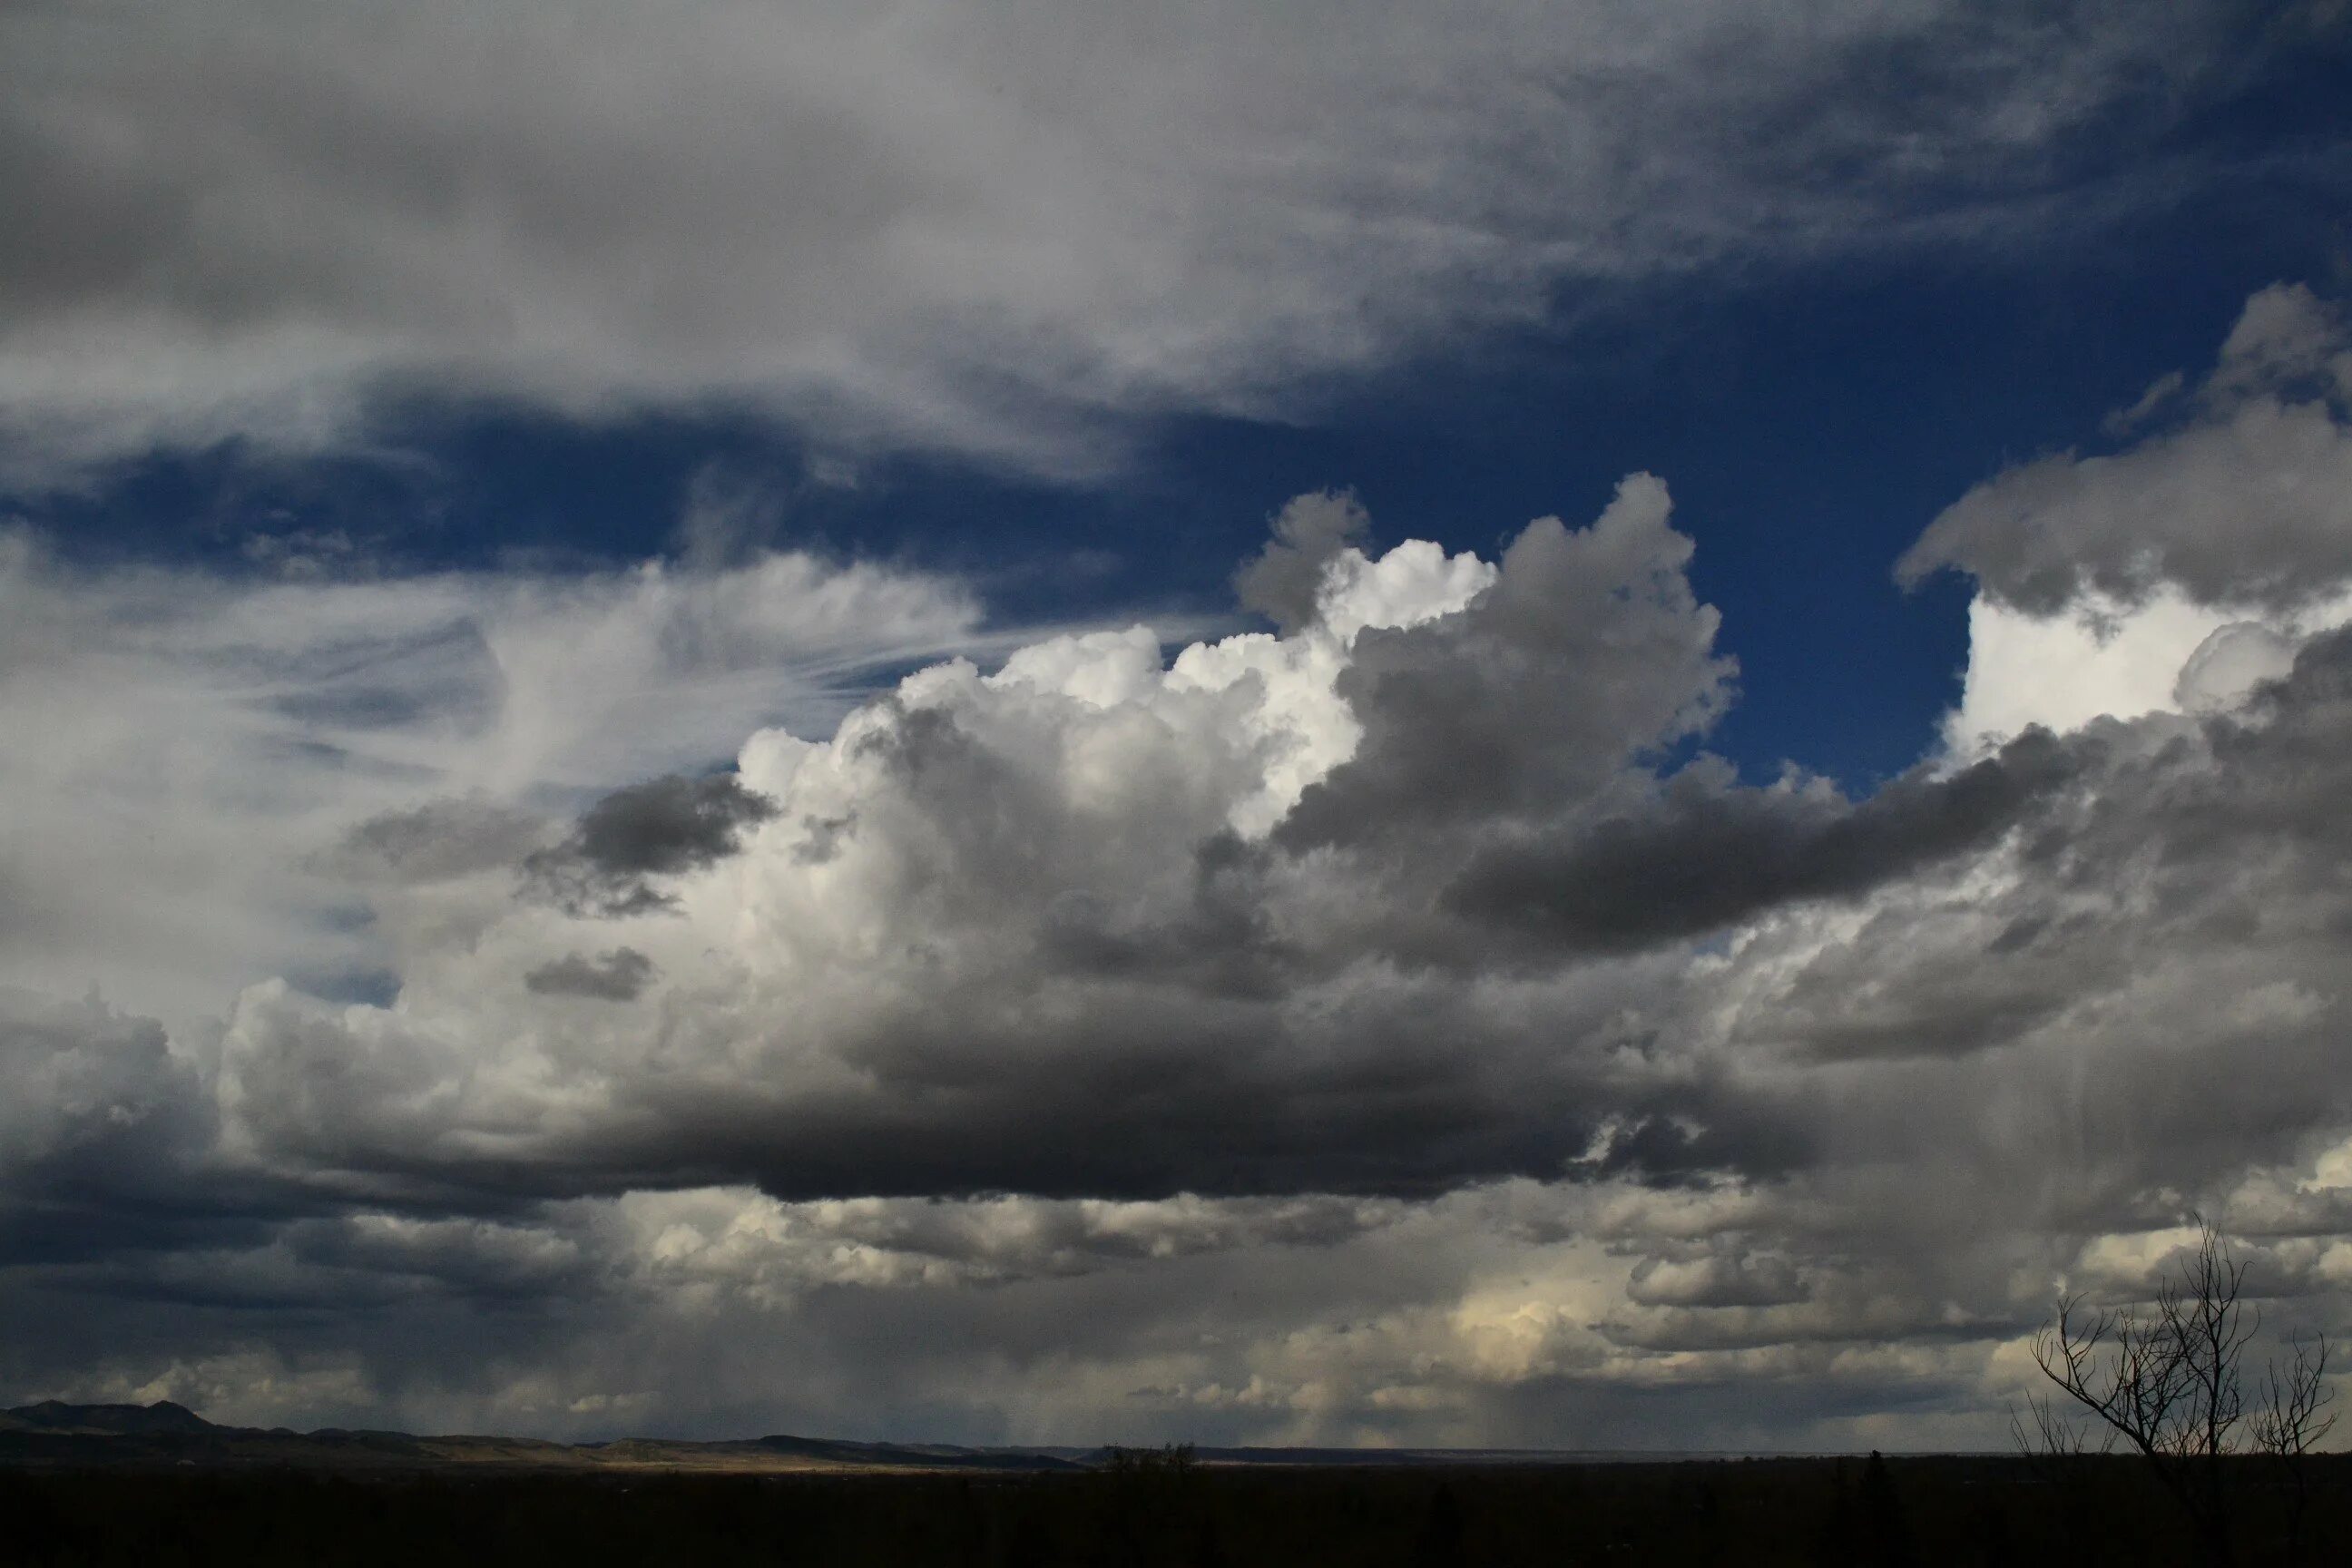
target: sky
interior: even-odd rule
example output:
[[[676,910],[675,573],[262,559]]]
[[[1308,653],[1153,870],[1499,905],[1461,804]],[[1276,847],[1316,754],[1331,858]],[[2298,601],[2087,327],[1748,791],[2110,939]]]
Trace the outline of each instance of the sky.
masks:
[[[24,0],[1,13],[0,509],[0,1401],[175,1399],[226,1422],[535,1434],[1790,1450],[2002,1447],[2056,1298],[2143,1300],[2201,1215],[2232,1238],[2273,1339],[2352,1330],[2352,8],[2339,4],[1683,0],[1126,7],[681,0],[668,6]]]

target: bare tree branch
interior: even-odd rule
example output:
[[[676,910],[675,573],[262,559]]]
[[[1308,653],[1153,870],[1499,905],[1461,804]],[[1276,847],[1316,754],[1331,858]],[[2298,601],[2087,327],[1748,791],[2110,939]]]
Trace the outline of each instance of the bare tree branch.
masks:
[[[2295,1346],[2291,1361],[2268,1364],[2259,1386],[2252,1386],[2242,1362],[2263,1326],[2261,1312],[2243,1300],[2248,1269],[2217,1231],[2199,1217],[2199,1241],[2181,1261],[2179,1276],[2160,1281],[2151,1311],[2130,1308],[2087,1312],[2081,1295],[2062,1297],[2053,1320],[2036,1333],[2032,1352],[2044,1375],[2117,1440],[2139,1454],[2188,1516],[2207,1564],[2232,1562],[2232,1455],[2269,1454],[2289,1467],[2294,1488],[2289,1542],[2299,1540],[2306,1484],[2301,1459],[2335,1425],[2325,1378],[2329,1349],[2324,1337]],[[2012,1434],[2026,1452],[2053,1457],[2084,1452],[2083,1440],[2046,1401],[2029,1400],[2033,1429],[2011,1411]]]

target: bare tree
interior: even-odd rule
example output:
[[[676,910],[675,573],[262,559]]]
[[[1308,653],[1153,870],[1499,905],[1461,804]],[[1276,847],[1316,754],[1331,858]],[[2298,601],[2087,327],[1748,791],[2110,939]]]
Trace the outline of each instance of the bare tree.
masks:
[[[2233,1562],[2232,1457],[2268,1454],[2286,1467],[2294,1490],[2290,1538],[2300,1536],[2305,1485],[2301,1459],[2334,1426],[2325,1378],[2329,1349],[2323,1336],[2295,1346],[2291,1362],[2268,1364],[2258,1386],[2251,1386],[2242,1357],[2261,1329],[2260,1312],[2242,1300],[2247,1269],[2213,1228],[2199,1218],[2199,1242],[2183,1261],[2179,1278],[2162,1280],[2151,1310],[2127,1308],[2086,1313],[2081,1295],[2062,1297],[2054,1321],[2037,1333],[2032,1352],[2044,1375],[2105,1428],[2106,1440],[2138,1452],[2187,1516],[2202,1562],[2221,1566]],[[2012,1416],[2019,1440],[2047,1455],[2082,1453],[2088,1441],[2045,1401],[2029,1401],[2038,1428],[2032,1435]]]
[[[2266,1369],[2263,1404],[2252,1419],[2252,1436],[2256,1447],[2277,1461],[2286,1471],[2291,1497],[2288,1535],[2291,1544],[2299,1544],[2308,1501],[2309,1478],[2304,1457],[2334,1428],[2336,1414],[2324,1410],[2333,1395],[2324,1384],[2328,1348],[2323,1336],[2294,1346],[2292,1359],[2283,1365],[2273,1361]]]
[[[2010,1406],[2010,1428],[2013,1443],[2021,1454],[2034,1460],[2069,1459],[2089,1454],[2111,1453],[2117,1436],[2111,1427],[2074,1420],[2056,1401],[2028,1394],[2024,1413]]]

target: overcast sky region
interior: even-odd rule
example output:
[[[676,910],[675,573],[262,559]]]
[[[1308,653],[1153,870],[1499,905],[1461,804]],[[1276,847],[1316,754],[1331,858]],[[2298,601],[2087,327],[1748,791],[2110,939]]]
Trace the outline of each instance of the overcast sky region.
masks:
[[[1585,0],[1559,5],[593,4],[25,1],[0,8],[0,1399],[180,1400],[224,1422],[534,1434],[1791,1450],[2001,1447],[2056,1295],[2139,1300],[2200,1214],[2234,1238],[2273,1332],[2352,1335],[2352,18],[2339,0]]]

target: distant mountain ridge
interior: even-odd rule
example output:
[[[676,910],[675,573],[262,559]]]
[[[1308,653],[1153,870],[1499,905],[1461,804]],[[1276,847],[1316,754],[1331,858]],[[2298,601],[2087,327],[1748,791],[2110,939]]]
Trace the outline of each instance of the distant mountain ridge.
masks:
[[[482,1435],[423,1436],[395,1431],[323,1428],[310,1432],[221,1426],[176,1403],[77,1405],[52,1399],[0,1412],[0,1464],[279,1466],[365,1468],[484,1465],[553,1468],[681,1468],[756,1471],[841,1470],[1067,1470],[1086,1468],[1079,1452],[861,1442],[779,1435],[756,1438],[704,1442],[635,1437],[586,1445]]]
[[[751,1473],[961,1471],[1036,1472],[1090,1470],[1111,1463],[1118,1450],[1107,1447],[977,1447],[933,1444],[870,1442],[782,1435],[713,1441],[631,1437],[585,1445],[485,1435],[422,1436],[394,1431],[324,1428],[308,1432],[221,1426],[176,1403],[77,1405],[51,1400],[0,1412],[0,1465],[278,1467],[372,1469],[481,1466],[551,1469],[687,1469]],[[1667,1458],[1721,1458],[1567,1451],[1237,1447],[1192,1449],[1192,1459],[1203,1464],[1297,1466],[1537,1465]]]
[[[0,1431],[35,1430],[85,1435],[116,1436],[226,1431],[183,1405],[166,1400],[145,1405],[124,1404],[71,1405],[54,1399],[0,1412]]]

